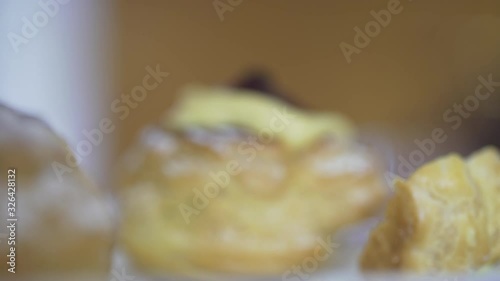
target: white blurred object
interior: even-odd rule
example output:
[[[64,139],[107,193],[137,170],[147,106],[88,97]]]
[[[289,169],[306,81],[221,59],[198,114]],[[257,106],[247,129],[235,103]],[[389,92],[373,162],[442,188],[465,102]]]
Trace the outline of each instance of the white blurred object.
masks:
[[[0,102],[32,115],[39,117],[45,121],[70,144],[73,151],[80,140],[86,139],[81,130],[90,130],[98,128],[100,120],[109,113],[109,106],[112,94],[112,56],[113,12],[112,1],[29,0],[17,1],[12,0],[0,2],[0,89]],[[109,162],[111,151],[113,134],[108,134],[102,143],[93,148],[92,153],[82,159],[81,166],[93,180],[102,186],[107,182],[107,168],[111,166]]]

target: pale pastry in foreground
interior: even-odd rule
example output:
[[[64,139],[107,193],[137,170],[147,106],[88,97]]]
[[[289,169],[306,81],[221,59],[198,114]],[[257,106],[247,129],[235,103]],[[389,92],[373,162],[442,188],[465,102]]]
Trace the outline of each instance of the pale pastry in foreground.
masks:
[[[497,149],[489,147],[476,152],[465,160],[460,155],[452,154],[438,159],[418,169],[407,181],[399,180],[395,184],[395,194],[388,206],[384,219],[372,232],[361,259],[362,270],[388,270],[426,272],[447,272],[476,270],[482,267],[500,261],[500,155]]]
[[[65,142],[55,135],[46,124],[34,118],[20,114],[0,104],[0,170],[2,174],[0,209],[0,221],[7,222],[8,214],[7,204],[12,202],[6,194],[15,194],[16,198],[8,208],[15,208],[16,240],[2,240],[0,244],[0,261],[2,268],[0,275],[7,274],[12,278],[19,277],[23,280],[34,277],[39,281],[43,276],[52,277],[67,276],[72,278],[87,273],[96,280],[107,280],[111,259],[112,231],[113,225],[107,204],[95,186],[88,181],[76,165],[72,166],[66,162],[68,153]],[[11,252],[11,247],[15,247],[16,267],[16,274],[8,272],[7,254]],[[16,180],[16,186],[9,189],[7,182],[7,171],[16,169],[11,178]],[[55,162],[64,165],[68,168],[59,178],[54,167]],[[0,232],[5,234],[8,229],[3,225]],[[7,236],[12,237],[11,232]]]
[[[145,129],[139,142],[128,152],[121,167],[119,190],[123,219],[120,242],[135,265],[141,269],[160,273],[177,272],[192,274],[208,271],[266,274],[280,274],[312,253],[318,246],[318,239],[343,226],[370,216],[380,206],[386,191],[375,159],[368,149],[355,141],[353,127],[340,115],[306,112],[255,92],[218,88],[190,88],[167,114],[161,125]]]

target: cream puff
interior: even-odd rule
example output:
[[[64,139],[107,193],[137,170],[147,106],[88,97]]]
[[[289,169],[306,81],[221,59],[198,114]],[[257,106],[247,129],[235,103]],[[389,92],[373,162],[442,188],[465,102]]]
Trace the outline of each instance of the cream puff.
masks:
[[[346,118],[338,114],[306,111],[254,91],[225,88],[193,86],[186,89],[160,123],[144,130],[139,140],[127,153],[120,168],[118,190],[123,213],[120,243],[136,266],[143,270],[161,273],[178,272],[190,274],[208,271],[262,274],[279,274],[309,255],[317,248],[317,239],[345,226],[370,216],[381,205],[386,189],[382,180],[380,165],[371,152],[356,140],[356,130]]]

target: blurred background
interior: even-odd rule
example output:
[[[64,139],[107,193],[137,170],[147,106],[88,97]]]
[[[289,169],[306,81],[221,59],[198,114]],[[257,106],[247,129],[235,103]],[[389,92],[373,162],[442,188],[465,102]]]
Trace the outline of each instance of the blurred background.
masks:
[[[0,31],[2,38],[0,45],[0,101],[43,118],[67,139],[72,148],[85,137],[81,130],[97,129],[102,118],[111,118],[116,127],[82,164],[95,181],[106,185],[111,165],[145,124],[157,121],[182,87],[193,82],[208,84],[230,84],[254,70],[265,72],[276,88],[307,108],[339,111],[351,117],[368,134],[383,139],[392,151],[391,155],[405,156],[417,148],[413,140],[431,138],[433,129],[442,128],[450,139],[443,144],[438,144],[430,159],[449,151],[467,153],[486,144],[500,145],[500,89],[490,85],[491,95],[475,104],[473,97],[482,77],[500,82],[500,1],[446,1],[402,0],[388,23],[372,33],[366,46],[359,47],[356,27],[365,32],[366,25],[375,20],[372,11],[388,10],[391,1],[289,1],[248,1],[244,0],[182,1],[143,0],[139,1],[59,1],[59,10],[44,23],[43,16],[35,20],[37,12],[44,9],[38,1],[11,1],[0,3]],[[158,67],[169,74],[139,102],[127,104],[121,95],[129,95],[150,71]],[[25,26],[24,17],[41,25],[36,33]],[[455,110],[467,99],[472,103],[463,115]],[[354,53],[346,56],[340,47],[342,43],[348,44]],[[32,38],[19,39],[11,34],[23,35],[23,27]],[[125,109],[118,109],[126,104],[129,112],[125,118]]]

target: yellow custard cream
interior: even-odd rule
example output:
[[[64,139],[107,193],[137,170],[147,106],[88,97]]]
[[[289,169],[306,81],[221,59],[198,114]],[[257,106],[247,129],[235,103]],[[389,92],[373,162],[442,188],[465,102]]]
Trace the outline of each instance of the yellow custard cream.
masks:
[[[263,139],[268,139],[271,134],[290,149],[300,149],[309,145],[323,136],[330,135],[343,139],[351,139],[354,134],[354,128],[349,120],[337,113],[314,112],[302,110],[287,104],[275,98],[266,96],[254,91],[220,87],[206,87],[194,85],[185,89],[176,105],[168,113],[164,121],[168,127],[176,129],[183,129],[191,126],[216,127],[223,125],[234,125],[244,127],[262,135]]]

